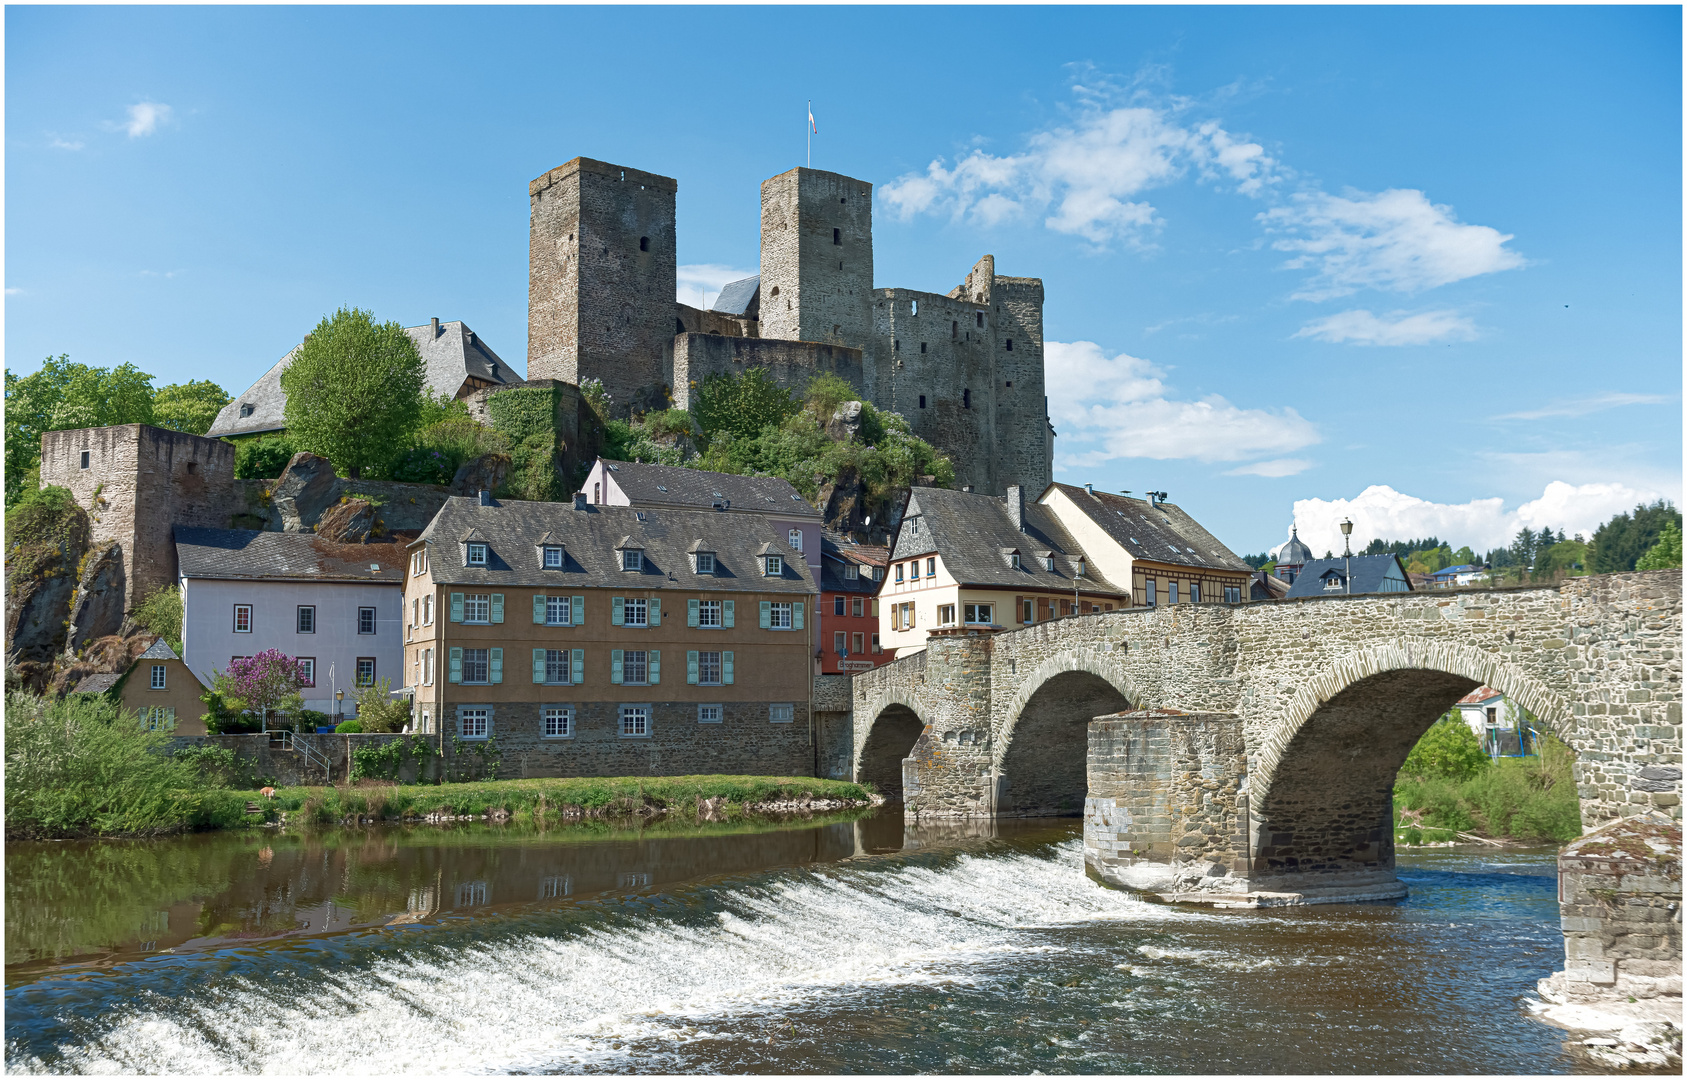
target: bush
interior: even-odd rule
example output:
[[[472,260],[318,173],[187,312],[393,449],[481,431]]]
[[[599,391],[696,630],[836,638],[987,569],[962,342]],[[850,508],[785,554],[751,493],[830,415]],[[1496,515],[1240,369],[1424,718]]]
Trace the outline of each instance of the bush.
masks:
[[[136,606],[131,614],[135,622],[150,632],[164,638],[179,654],[181,650],[183,615],[183,601],[179,586],[167,586],[155,590]]]
[[[510,454],[511,448],[510,439],[464,415],[439,421],[422,428],[415,434],[413,445],[401,454],[392,469],[392,479],[414,483],[448,483],[462,464],[488,453]]]
[[[373,685],[356,689],[357,717],[361,731],[380,733],[400,732],[411,720],[411,702],[407,699],[394,699],[391,695],[390,678],[381,678]]]
[[[728,434],[740,439],[753,438],[769,427],[776,427],[801,407],[789,391],[777,384],[764,367],[752,367],[740,374],[719,373],[705,377],[698,391],[694,416],[706,440]]]
[[[1471,779],[1489,767],[1490,760],[1475,735],[1455,710],[1439,719],[1420,739],[1411,751],[1401,769],[1402,774],[1423,778],[1433,778],[1460,781]]]
[[[336,734],[355,734],[362,733],[364,729],[361,723],[355,719],[351,719],[343,722],[337,725],[334,730]]]
[[[275,778],[259,776],[255,771],[253,759],[240,757],[227,747],[201,744],[177,749],[172,756],[176,761],[196,768],[203,783],[211,787],[250,790],[273,785]]]
[[[1574,753],[1558,739],[1546,736],[1539,740],[1540,757],[1520,759],[1503,759],[1462,780],[1409,774],[1403,769],[1394,789],[1395,804],[1410,811],[1422,810],[1424,826],[1530,841],[1568,842],[1581,834],[1579,798],[1573,776]]]
[[[295,444],[287,434],[280,433],[229,441],[234,442],[236,449],[235,476],[242,479],[274,479],[280,477],[297,451]]]

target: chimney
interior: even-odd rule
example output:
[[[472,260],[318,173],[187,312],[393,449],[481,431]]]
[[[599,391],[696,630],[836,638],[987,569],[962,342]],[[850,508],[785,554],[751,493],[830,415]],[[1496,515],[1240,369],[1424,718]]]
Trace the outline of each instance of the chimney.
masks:
[[[436,339],[440,334],[440,321],[438,317],[433,317],[431,321],[432,331],[432,338]]]
[[[582,490],[574,493],[573,500],[573,509],[584,511],[588,506],[587,496],[585,492]]]
[[[1010,518],[1015,528],[1021,532],[1025,532],[1025,509],[1024,490],[1022,486],[1017,484],[1007,486],[1007,505]]]
[[[1087,483],[1084,485],[1086,491],[1089,495],[1094,496],[1094,488],[1092,483]]]
[[[479,489],[479,506],[488,507],[492,505],[492,499],[490,491],[486,489]]]

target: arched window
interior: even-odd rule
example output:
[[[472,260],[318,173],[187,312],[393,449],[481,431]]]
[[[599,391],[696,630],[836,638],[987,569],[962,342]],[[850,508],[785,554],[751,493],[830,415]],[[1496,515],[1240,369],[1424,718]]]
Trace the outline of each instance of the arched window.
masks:
[[[593,496],[592,500],[594,504],[601,504],[601,483],[594,483]]]
[[[788,533],[788,542],[793,551],[800,552],[803,550],[803,537],[800,529],[792,528]]]

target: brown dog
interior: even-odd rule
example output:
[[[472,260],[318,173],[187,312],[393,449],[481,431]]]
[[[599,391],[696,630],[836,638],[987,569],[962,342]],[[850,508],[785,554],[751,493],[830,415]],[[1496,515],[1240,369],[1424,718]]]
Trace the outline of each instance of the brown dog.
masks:
[[[260,794],[266,798],[270,799],[274,799],[276,793],[274,787],[266,787],[260,788]]]

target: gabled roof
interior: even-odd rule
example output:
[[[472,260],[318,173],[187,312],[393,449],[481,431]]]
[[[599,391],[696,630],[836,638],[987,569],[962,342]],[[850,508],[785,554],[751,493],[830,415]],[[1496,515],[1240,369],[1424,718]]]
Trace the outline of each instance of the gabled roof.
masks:
[[[723,499],[729,502],[731,510],[757,512],[783,517],[820,519],[823,515],[805,500],[787,480],[772,476],[745,476],[668,466],[600,460],[609,476],[634,507],[669,507],[708,510]]]
[[[436,397],[443,395],[456,399],[469,378],[500,384],[522,381],[464,322],[440,323],[437,337],[431,324],[405,329],[417,346],[426,367],[426,390]],[[281,373],[290,365],[300,346],[295,346],[244,392],[222,409],[208,432],[208,437],[251,434],[285,429],[285,395],[280,384]],[[242,407],[250,406],[252,411],[243,416]]]
[[[889,549],[881,546],[855,544],[840,534],[825,530],[822,534],[822,589],[831,592],[859,593],[865,596],[876,594],[881,584],[871,576],[875,568],[881,569],[889,563]],[[857,567],[857,576],[853,578],[845,577],[847,566]]]
[[[1500,692],[1485,685],[1477,688],[1457,701],[1455,705],[1480,705],[1484,703],[1505,696]]]
[[[181,576],[188,579],[353,582],[390,585],[400,589],[403,584],[403,552],[395,541],[360,544],[332,543],[313,533],[275,532],[197,528],[177,525],[173,530]]]
[[[787,551],[773,523],[761,516],[700,510],[645,510],[623,506],[511,501],[482,506],[477,498],[451,497],[416,542],[429,544],[429,564],[433,579],[440,584],[493,587],[666,589],[682,591],[788,593],[799,595],[817,591],[804,560],[786,557],[780,577],[766,577],[755,552],[765,545],[777,554]],[[486,567],[464,567],[460,545],[448,539],[473,526],[490,544]],[[557,569],[543,570],[535,553],[535,538],[548,532],[566,542],[564,566]],[[689,553],[693,549],[711,551],[717,556],[715,574],[694,574]],[[643,549],[642,571],[623,571],[616,550],[624,545]]]
[[[148,660],[180,660],[179,656],[172,650],[164,638],[160,637],[146,650],[137,657],[135,661]]]
[[[1050,488],[1062,491],[1078,509],[1135,558],[1170,564],[1249,573],[1251,567],[1222,544],[1174,503],[1151,504],[1147,501],[1066,484],[1053,484]]]
[[[727,283],[710,306],[711,311],[741,316],[747,313],[759,290],[759,274]]]
[[[122,677],[122,673],[94,673],[86,676],[79,681],[71,692],[95,694],[104,693],[112,689]]]
[[[1384,580],[1389,577],[1389,567],[1399,568],[1397,578],[1405,583],[1409,591],[1411,583],[1396,555],[1380,555],[1368,556],[1356,555],[1351,557],[1351,583],[1349,588],[1341,591],[1356,594],[1381,592]],[[1339,575],[1345,572],[1346,559],[1340,558],[1312,560],[1306,563],[1287,592],[1286,599],[1327,595],[1323,579],[1332,572]]]
[[[979,494],[924,487],[913,490],[891,554],[893,561],[934,552],[940,555],[950,576],[963,586],[987,585],[1030,590],[1072,590],[1078,557],[1086,560],[1083,591],[1123,594],[1126,590],[1104,578],[1091,560],[1045,505],[1029,502],[1025,507],[1026,530],[1022,533],[1010,520],[1006,499]],[[1041,559],[1022,559],[1020,569],[1014,569],[1001,551],[1019,547],[1055,551],[1055,570],[1049,571]]]

